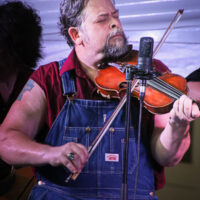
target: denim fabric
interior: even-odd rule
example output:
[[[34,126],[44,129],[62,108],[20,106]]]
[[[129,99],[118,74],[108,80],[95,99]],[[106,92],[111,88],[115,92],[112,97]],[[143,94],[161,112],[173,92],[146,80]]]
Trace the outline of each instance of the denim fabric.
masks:
[[[103,196],[98,198],[94,197],[86,197],[86,195],[82,195],[78,196],[76,194],[76,189],[75,189],[68,191],[64,188],[62,186],[56,185],[47,181],[40,185],[36,184],[33,188],[30,195],[28,200],[98,200],[122,200],[118,197],[120,196],[114,197]],[[150,195],[147,190],[142,190],[144,191],[140,191],[140,193],[137,192],[136,200],[158,200],[158,199],[154,192],[154,196]],[[134,198],[132,194],[130,195],[129,193],[129,200],[134,200]]]
[[[38,184],[35,185],[29,197],[29,200],[95,200],[99,199],[104,200],[120,200],[120,195],[122,180],[122,173],[125,131],[125,107],[119,113],[109,129],[91,156],[89,160],[78,177],[75,181],[71,180],[67,183],[65,181],[70,173],[67,168],[62,166],[58,167],[53,167],[49,165],[38,167],[36,169]],[[107,120],[113,112],[119,102],[118,100],[113,101],[109,100],[84,100],[76,99],[71,101],[66,100],[65,104],[54,123],[45,140],[45,143],[54,146],[59,146],[69,142],[77,142],[89,147]],[[147,120],[143,120],[142,133],[140,147],[140,159],[137,189],[136,194],[136,200],[158,200],[155,194],[153,197],[150,193],[155,191],[154,184],[154,173],[151,162],[152,159],[150,151],[148,132],[148,124]],[[133,199],[134,193],[137,153],[137,141],[138,113],[139,111],[138,104],[132,99],[131,112],[131,122],[128,157],[128,193],[129,199]],[[114,161],[105,159],[106,154],[117,156],[118,159]]]
[[[41,199],[60,199],[72,199],[120,199],[120,192],[122,180],[122,170],[124,143],[125,124],[125,109],[122,109],[114,121],[109,130],[105,135],[95,151],[90,158],[88,162],[79,176],[76,181],[64,182],[70,173],[65,167],[52,167],[48,165],[36,168],[37,174],[37,179],[42,181],[43,185],[36,185],[30,196],[30,199],[38,199],[37,195],[41,194]],[[80,100],[76,99],[72,103],[67,100],[62,110],[53,125],[45,141],[44,142],[53,146],[58,146],[72,141],[84,144],[87,148],[91,144],[105,122],[112,113],[118,103],[117,101],[106,101]],[[150,192],[154,191],[154,175],[151,164],[149,161],[149,149],[144,146],[146,133],[142,133],[142,138],[140,147],[140,160],[137,191],[137,199],[158,199],[149,195]],[[135,176],[137,148],[137,125],[138,111],[137,107],[132,107],[131,132],[130,131],[129,152],[128,179],[129,195],[130,199],[133,199]],[[119,155],[119,162],[111,162],[105,161],[105,155],[106,153]]]

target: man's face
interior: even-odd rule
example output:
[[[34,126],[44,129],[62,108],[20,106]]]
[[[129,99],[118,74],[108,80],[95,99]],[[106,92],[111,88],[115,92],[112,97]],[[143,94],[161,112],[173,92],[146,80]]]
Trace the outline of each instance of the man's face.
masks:
[[[89,1],[84,11],[84,15],[83,22],[81,27],[83,34],[83,39],[85,47],[93,51],[98,54],[98,53],[102,53],[106,57],[117,57],[125,53],[128,48],[126,43],[126,39],[119,19],[118,10],[116,10],[110,0],[89,0]]]

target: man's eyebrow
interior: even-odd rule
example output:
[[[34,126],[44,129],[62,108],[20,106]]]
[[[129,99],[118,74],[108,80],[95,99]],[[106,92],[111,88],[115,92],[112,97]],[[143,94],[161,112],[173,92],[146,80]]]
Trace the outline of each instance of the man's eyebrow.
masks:
[[[116,10],[111,13],[114,14],[119,13],[119,10],[117,8]]]
[[[97,18],[100,17],[104,16],[102,17],[107,16],[110,14],[106,13],[102,13],[98,15]]]

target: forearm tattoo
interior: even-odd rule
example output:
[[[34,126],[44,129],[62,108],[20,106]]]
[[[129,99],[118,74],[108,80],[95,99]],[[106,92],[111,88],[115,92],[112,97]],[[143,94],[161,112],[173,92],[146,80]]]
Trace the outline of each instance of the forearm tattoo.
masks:
[[[17,98],[17,99],[19,102],[22,98],[25,92],[30,91],[31,91],[34,86],[34,81],[30,79],[26,84],[22,90]]]

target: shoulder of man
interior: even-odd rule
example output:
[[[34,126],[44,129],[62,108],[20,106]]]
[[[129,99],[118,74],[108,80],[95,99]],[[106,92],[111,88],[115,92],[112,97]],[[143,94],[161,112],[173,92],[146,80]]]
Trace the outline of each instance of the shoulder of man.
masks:
[[[157,71],[161,73],[170,72],[172,71],[161,61],[157,59],[153,59],[153,65],[156,71]]]
[[[52,92],[52,89],[55,88],[56,88],[57,91],[57,87],[59,88],[61,83],[59,73],[59,67],[58,62],[55,61],[44,65],[41,65],[38,69],[34,71],[30,77],[30,78],[38,84],[44,91],[46,93]]]

